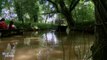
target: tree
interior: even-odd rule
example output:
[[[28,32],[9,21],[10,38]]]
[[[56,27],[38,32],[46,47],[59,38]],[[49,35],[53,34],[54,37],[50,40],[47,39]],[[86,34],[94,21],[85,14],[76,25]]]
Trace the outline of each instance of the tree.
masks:
[[[29,0],[31,1],[27,0],[14,0],[14,1],[16,12],[20,21],[21,19],[23,23],[25,20],[24,19],[24,15],[27,14],[30,16],[30,21],[36,22],[38,19],[38,13],[39,9],[37,1],[39,0]]]
[[[52,12],[54,12],[61,13],[65,18],[67,22],[70,29],[75,26],[75,22],[72,15],[72,12],[75,7],[79,2],[81,0],[46,0],[53,5],[55,9],[56,10]]]
[[[107,54],[106,51],[107,53],[107,0],[93,0],[95,6],[95,10],[96,24],[96,29],[95,27],[96,33],[96,39],[93,46],[92,45],[91,51],[92,49],[92,54],[93,60],[107,60],[107,56],[106,58]]]
[[[21,22],[24,23],[23,17],[23,13],[22,6],[23,6],[21,2],[19,0],[19,2],[15,0],[14,1],[15,8],[18,18],[19,21],[23,21]]]
[[[25,1],[21,4],[23,4],[24,13],[28,13],[30,17],[31,21],[32,19],[34,23],[35,22],[38,20],[38,14],[39,8],[37,0],[29,0],[31,1],[27,0],[23,0]]]
[[[2,5],[3,0],[0,0],[0,13],[1,15]]]
[[[80,1],[80,2],[75,8],[72,13],[73,13],[73,17],[76,23],[77,21],[77,23],[80,22],[82,23],[87,22],[94,22],[95,21],[94,10],[94,4],[90,1]]]

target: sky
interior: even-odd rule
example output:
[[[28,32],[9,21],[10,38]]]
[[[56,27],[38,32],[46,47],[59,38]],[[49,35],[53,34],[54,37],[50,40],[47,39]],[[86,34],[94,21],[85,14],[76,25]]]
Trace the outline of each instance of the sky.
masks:
[[[13,19],[17,17],[17,14],[14,13],[14,8],[12,7],[9,8],[11,9],[3,8],[2,11],[2,17],[6,19],[10,19],[9,20]]]

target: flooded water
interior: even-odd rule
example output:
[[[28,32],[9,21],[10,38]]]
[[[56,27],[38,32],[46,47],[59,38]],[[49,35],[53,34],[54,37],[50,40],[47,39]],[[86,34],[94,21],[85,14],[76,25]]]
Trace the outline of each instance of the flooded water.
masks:
[[[91,60],[91,58],[87,58],[91,55],[90,47],[92,46],[93,42],[95,39],[94,35],[90,34],[80,33],[74,32],[70,35],[68,35],[65,33],[54,33],[53,31],[49,31],[47,32],[25,32],[24,35],[21,35],[13,36],[5,38],[0,38],[0,60]]]

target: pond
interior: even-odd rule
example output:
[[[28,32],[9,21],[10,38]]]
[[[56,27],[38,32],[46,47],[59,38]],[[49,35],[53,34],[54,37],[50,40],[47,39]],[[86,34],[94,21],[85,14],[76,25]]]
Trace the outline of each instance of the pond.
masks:
[[[90,48],[92,45],[95,39],[94,34],[89,34],[77,32],[72,32],[72,34],[71,35],[67,35],[67,34],[62,32],[58,33],[56,33],[53,31],[41,31],[43,32],[39,31],[40,32],[36,31],[34,32],[24,32],[24,34],[22,35],[12,36],[10,37],[0,38],[0,60],[90,60],[92,59],[88,57],[92,55],[91,54]]]

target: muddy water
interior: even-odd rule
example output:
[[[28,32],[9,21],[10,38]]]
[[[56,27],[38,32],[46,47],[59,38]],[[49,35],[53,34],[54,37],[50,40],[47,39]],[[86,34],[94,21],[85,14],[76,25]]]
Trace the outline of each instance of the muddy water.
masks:
[[[94,35],[91,34],[79,33],[76,32],[75,34],[74,32],[70,35],[65,34],[67,33],[56,33],[52,32],[48,31],[50,32],[25,32],[24,35],[20,35],[4,38],[0,38],[0,60],[90,60],[92,59],[88,57],[91,55],[90,47],[92,46],[93,42],[95,39]]]

